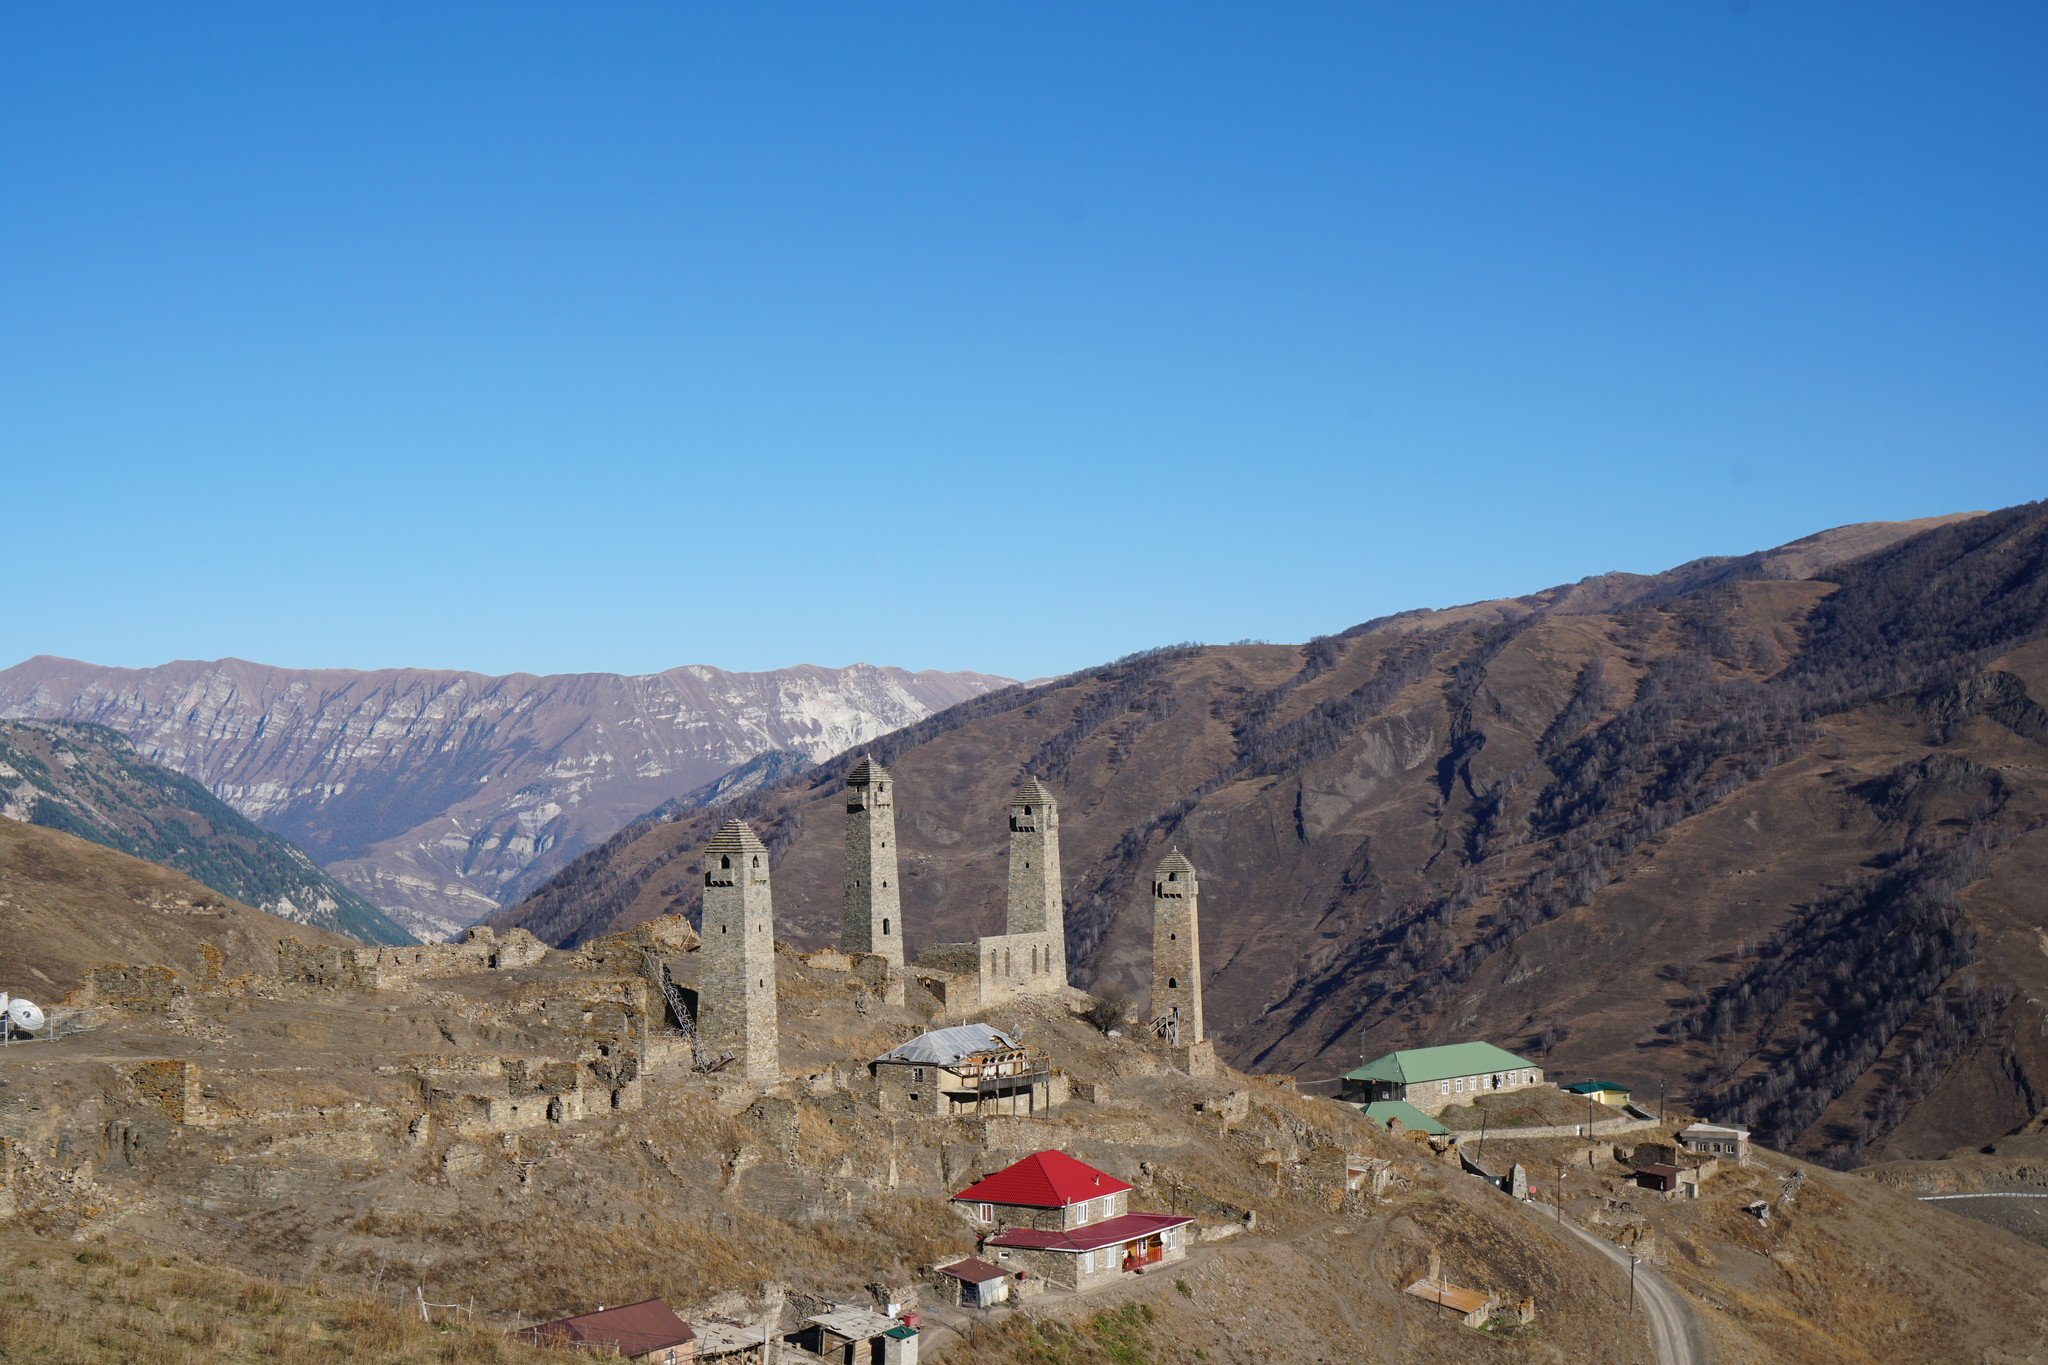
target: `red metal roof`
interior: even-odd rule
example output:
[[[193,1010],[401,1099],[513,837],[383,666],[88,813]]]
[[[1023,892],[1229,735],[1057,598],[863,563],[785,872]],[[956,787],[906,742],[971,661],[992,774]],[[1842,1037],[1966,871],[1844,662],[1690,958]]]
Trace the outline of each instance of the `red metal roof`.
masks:
[[[1004,1278],[1007,1273],[1003,1269],[977,1257],[966,1257],[955,1263],[937,1268],[937,1272],[968,1283],[978,1283]]]
[[[1062,1208],[1097,1197],[1131,1190],[1128,1184],[1056,1150],[1044,1150],[1027,1157],[967,1187],[954,1196],[955,1200],[1040,1208]]]
[[[628,1357],[693,1341],[696,1334],[659,1297],[631,1305],[604,1309],[517,1331],[514,1335],[520,1340],[549,1345],[589,1344],[609,1346]]]
[[[1063,1232],[1016,1229],[1008,1230],[988,1240],[988,1246],[1047,1250],[1078,1253],[1154,1235],[1161,1231],[1191,1223],[1193,1218],[1173,1215],[1134,1213]]]

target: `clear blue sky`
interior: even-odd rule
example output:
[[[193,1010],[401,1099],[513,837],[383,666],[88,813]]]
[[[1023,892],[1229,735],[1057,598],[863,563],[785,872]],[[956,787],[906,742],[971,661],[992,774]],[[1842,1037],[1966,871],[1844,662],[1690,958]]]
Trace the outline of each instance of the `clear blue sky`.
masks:
[[[1832,524],[2010,504],[2048,491],[2048,5],[1743,3],[1378,5],[14,4],[0,11],[0,665],[42,651],[128,665],[231,654],[284,664],[570,671],[857,661],[1041,675],[1176,640],[1299,639],[1375,616],[1778,543]]]

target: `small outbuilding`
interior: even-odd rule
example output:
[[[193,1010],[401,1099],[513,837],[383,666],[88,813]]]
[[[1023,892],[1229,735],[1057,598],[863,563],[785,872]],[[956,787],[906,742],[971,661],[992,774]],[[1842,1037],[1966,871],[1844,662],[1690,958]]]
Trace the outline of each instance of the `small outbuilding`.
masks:
[[[1633,1093],[1626,1087],[1610,1081],[1590,1080],[1559,1086],[1563,1092],[1580,1097],[1588,1097],[1601,1104],[1612,1107],[1625,1107],[1630,1101]]]
[[[980,1258],[969,1256],[950,1264],[937,1267],[935,1273],[956,1285],[958,1305],[965,1307],[987,1308],[1008,1301],[1011,1281],[1007,1271]]]
[[[1677,1166],[1663,1163],[1653,1163],[1640,1168],[1636,1173],[1636,1181],[1643,1188],[1665,1193],[1673,1193],[1679,1189],[1681,1173]]]

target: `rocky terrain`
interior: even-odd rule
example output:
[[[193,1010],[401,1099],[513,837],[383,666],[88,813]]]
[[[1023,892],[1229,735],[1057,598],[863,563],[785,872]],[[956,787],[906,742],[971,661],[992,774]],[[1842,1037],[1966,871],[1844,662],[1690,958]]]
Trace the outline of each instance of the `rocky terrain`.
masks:
[[[1482,1036],[1537,1055],[1555,1072],[1613,1078],[1755,1128],[1768,1142],[1836,1164],[1942,1154],[2024,1124],[2048,1095],[2048,924],[2037,892],[2048,872],[2048,512],[2039,504],[1981,516],[1842,528],[1771,551],[1643,576],[1613,575],[1523,598],[1378,620],[1305,645],[1162,649],[1038,687],[972,700],[871,746],[897,775],[905,931],[911,949],[988,932],[1001,921],[1004,802],[1026,772],[1046,780],[1061,798],[1070,955],[1078,983],[1141,993],[1149,929],[1142,877],[1174,843],[1201,867],[1209,1029],[1235,1063],[1324,1079],[1388,1048]],[[568,944],[697,904],[696,863],[714,819],[689,812],[627,828],[495,921]],[[839,912],[841,758],[736,803],[774,849],[784,932],[807,944],[831,940]]]
[[[331,977],[333,954],[177,976],[175,993],[102,994],[87,1032],[0,1051],[0,1214],[19,1257],[1,1275],[0,1349],[11,1359],[524,1359],[489,1335],[569,1311],[661,1295],[685,1314],[761,1321],[801,1301],[923,1301],[925,1358],[937,1365],[1115,1361],[1120,1365],[1423,1358],[1633,1363],[1650,1357],[1648,1322],[1627,1310],[1628,1272],[1597,1249],[1616,1238],[1677,1288],[1682,1331],[1728,1361],[2022,1360],[2048,1329],[2048,1255],[1870,1182],[1759,1153],[1752,1167],[1718,1175],[1698,1204],[1650,1207],[1607,1152],[1563,1152],[1577,1168],[1563,1208],[1511,1201],[1431,1142],[1381,1132],[1344,1107],[1253,1076],[1181,1074],[1151,1045],[1102,1035],[1075,1017],[1079,998],[1020,1000],[997,1014],[1068,1077],[1076,1097],[1039,1118],[937,1118],[881,1110],[863,1062],[931,1023],[935,1003],[916,987],[892,1005],[834,956],[777,951],[784,1080],[762,1089],[695,1068],[642,975],[643,948],[657,952],[687,988],[697,982],[694,934],[670,921],[564,954],[472,957],[451,946],[382,950],[379,982]],[[970,1320],[935,1293],[925,1268],[972,1249],[974,1231],[944,1201],[975,1176],[1052,1145],[1132,1182],[1136,1204],[1190,1213],[1207,1235],[1182,1264],[1084,1296],[1045,1294],[1026,1311]],[[1536,1320],[1499,1338],[1401,1293],[1436,1252],[1452,1280],[1534,1300]],[[423,1298],[461,1326],[439,1344],[389,1311]],[[1798,1174],[1804,1191],[1763,1228],[1740,1209]],[[1383,1167],[1381,1184],[1350,1189],[1350,1157]],[[1531,1169],[1547,1182],[1551,1150],[1532,1148]]]
[[[233,811],[194,780],[141,759],[124,737],[104,727],[65,722],[0,722],[0,820],[19,821],[64,831],[183,873],[221,894],[283,917],[369,942],[404,943],[413,939],[381,911],[329,877],[299,849]]]
[[[768,751],[791,751],[815,761],[1008,682],[972,673],[913,672],[862,665],[738,674],[694,665],[653,675],[492,676],[424,670],[343,671],[274,668],[242,661],[184,662],[133,671],[40,656],[0,672],[0,716],[93,722],[128,735],[145,758],[197,779],[241,814],[295,842],[342,883],[422,937],[441,937],[520,897],[577,854],[630,820]]]

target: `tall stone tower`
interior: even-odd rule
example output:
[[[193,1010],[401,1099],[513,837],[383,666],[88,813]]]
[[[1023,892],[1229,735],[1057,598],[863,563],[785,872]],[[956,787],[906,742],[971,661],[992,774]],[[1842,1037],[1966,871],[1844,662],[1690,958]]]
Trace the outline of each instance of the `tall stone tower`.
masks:
[[[845,838],[845,866],[841,949],[848,954],[878,954],[899,969],[904,963],[893,797],[894,782],[885,768],[865,756],[848,775]]]
[[[1195,867],[1175,848],[1159,865],[1153,878],[1153,961],[1151,1013],[1155,1022],[1167,1021],[1163,1033],[1168,1042],[1185,1048],[1204,1041],[1201,993],[1198,918],[1198,884]]]
[[[1034,778],[1027,778],[1014,795],[1009,807],[1010,838],[1006,934],[1044,934],[1049,937],[1053,971],[1058,983],[1066,982],[1066,968],[1057,805],[1049,793]]]
[[[704,1048],[710,1054],[732,1054],[736,1069],[750,1081],[773,1083],[780,1074],[773,920],[768,851],[744,821],[727,820],[706,847],[704,863],[705,882],[700,930],[702,970],[697,1028]]]

